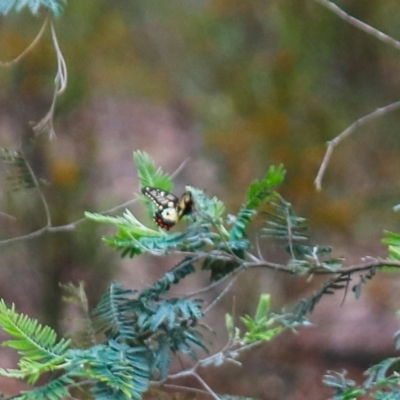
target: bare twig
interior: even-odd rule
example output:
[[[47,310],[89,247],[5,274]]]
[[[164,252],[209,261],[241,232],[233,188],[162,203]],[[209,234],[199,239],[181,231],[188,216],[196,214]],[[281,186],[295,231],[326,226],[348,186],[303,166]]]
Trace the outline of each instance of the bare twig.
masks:
[[[155,387],[170,389],[174,390],[183,391],[191,393],[195,393],[205,395],[210,395],[211,397],[210,393],[204,390],[195,388],[178,385],[173,384],[169,384],[157,382],[152,382],[151,381],[150,386]]]
[[[318,3],[329,9],[337,15],[342,19],[348,23],[369,34],[373,36],[379,40],[399,50],[400,50],[400,42],[389,36],[388,35],[348,14],[334,3],[328,0],[314,0]]]
[[[75,221],[68,224],[56,226],[52,226],[51,221],[51,216],[49,210],[48,204],[44,196],[36,177],[31,168],[25,157],[24,157],[30,172],[37,188],[42,202],[45,210],[47,222],[45,226],[33,232],[28,233],[28,234],[0,241],[0,247],[12,243],[25,240],[33,239],[41,235],[46,232],[54,233],[55,232],[62,232],[71,231],[75,229],[80,224],[87,221],[86,217]],[[139,199],[135,198],[104,211],[99,212],[99,214],[107,214],[112,213],[118,210],[134,203]],[[178,175],[186,164],[189,159],[185,159],[181,164],[181,165],[170,175],[174,177]]]
[[[209,285],[203,288],[188,294],[183,297],[185,299],[190,298],[206,293],[216,287],[230,279],[231,279],[237,274],[241,271],[243,270],[243,266],[239,266],[239,267],[223,277],[217,281],[215,281]]]
[[[400,261],[393,260],[387,259],[373,258],[369,258],[369,260],[362,263],[346,267],[341,268],[336,270],[318,269],[313,270],[312,273],[316,275],[333,275],[345,273],[352,273],[365,271],[377,268],[389,267],[400,268]],[[251,262],[246,263],[246,268],[260,268],[277,269],[272,267],[271,268],[271,263],[260,260],[250,263]],[[278,270],[288,273],[292,273],[291,269],[284,266],[281,266],[285,267]]]
[[[6,62],[4,62],[0,61],[0,67],[8,67],[19,62],[22,59],[37,45],[44,33],[49,21],[49,14],[44,21],[39,31],[39,32],[35,38],[26,49],[21,52],[17,57],[10,61]]]
[[[244,272],[243,268],[242,270],[241,270],[237,273],[223,290],[205,309],[203,312],[205,314],[211,310],[228,292],[236,281],[240,273]]]
[[[171,178],[175,178],[184,168],[188,162],[189,160],[189,158],[186,158],[175,171],[171,174]]]
[[[192,374],[212,397],[216,400],[220,400],[220,398],[211,388],[202,378],[197,372],[193,372]]]
[[[47,231],[49,227],[51,227],[52,222],[51,220],[51,216],[48,204],[43,192],[40,187],[40,185],[28,161],[24,155],[25,164],[29,171],[29,173],[34,183],[34,186],[38,192],[41,201],[45,212],[46,218],[46,225],[38,230],[25,235],[14,238],[4,240],[0,241],[0,247],[10,243],[22,240],[34,238],[42,234]]]
[[[325,155],[321,164],[316,178],[314,183],[317,190],[321,190],[321,183],[327,167],[332,155],[334,148],[356,130],[356,129],[372,120],[382,116],[388,113],[396,110],[400,108],[400,101],[397,101],[386,106],[378,108],[373,112],[362,117],[353,123],[347,128],[332,140],[328,142],[328,146]]]
[[[315,185],[317,190],[321,190],[321,182],[335,147],[352,133],[360,126],[368,122],[385,114],[400,108],[400,101],[399,101],[377,109],[373,112],[359,119],[352,124],[334,139],[328,143],[328,147],[315,180]],[[338,6],[329,0],[313,0],[327,8],[348,23],[369,34],[381,41],[399,50],[400,50],[400,41],[396,40],[388,35],[348,14]]]

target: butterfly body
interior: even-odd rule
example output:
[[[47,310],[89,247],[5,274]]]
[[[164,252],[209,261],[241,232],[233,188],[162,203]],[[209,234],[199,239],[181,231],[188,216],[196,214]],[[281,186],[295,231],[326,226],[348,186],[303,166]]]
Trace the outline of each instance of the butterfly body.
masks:
[[[156,206],[156,210],[154,216],[155,221],[162,229],[168,230],[178,222],[183,216],[191,213],[193,209],[193,202],[191,192],[185,192],[180,198],[169,192],[157,188],[149,187],[142,188],[142,193],[152,201]]]

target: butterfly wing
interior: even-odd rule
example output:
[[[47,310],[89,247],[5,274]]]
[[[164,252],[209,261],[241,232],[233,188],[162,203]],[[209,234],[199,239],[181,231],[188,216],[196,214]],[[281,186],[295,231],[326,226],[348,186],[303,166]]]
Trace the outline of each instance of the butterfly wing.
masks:
[[[178,210],[178,205],[180,201],[176,196],[171,193],[157,188],[149,187],[142,188],[142,193],[152,201],[156,206],[156,211],[154,215],[155,222],[162,228],[168,230],[177,223],[180,217]]]
[[[193,211],[194,206],[192,196],[190,191],[183,193],[183,194],[179,200],[177,206],[176,206],[179,219],[183,216],[189,214]]]

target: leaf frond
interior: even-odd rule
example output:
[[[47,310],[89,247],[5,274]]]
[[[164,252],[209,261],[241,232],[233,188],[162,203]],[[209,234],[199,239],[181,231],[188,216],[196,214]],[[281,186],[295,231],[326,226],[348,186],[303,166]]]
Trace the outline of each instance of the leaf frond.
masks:
[[[139,151],[135,151],[133,154],[134,161],[136,166],[138,170],[138,174],[141,188],[146,186],[159,188],[169,192],[171,192],[173,186],[171,177],[168,174],[164,173],[161,167],[156,168],[154,161],[146,152]]]
[[[15,349],[22,357],[19,364],[22,372],[28,377],[30,383],[34,383],[41,374],[47,371],[56,369],[59,365],[65,362],[65,358],[70,344],[70,340],[61,339],[57,343],[57,336],[54,330],[47,326],[43,326],[36,320],[29,318],[25,315],[16,313],[14,305],[9,309],[3,300],[0,301],[0,325],[4,331],[10,334],[15,339],[4,341],[2,345]]]
[[[171,286],[177,284],[188,275],[195,272],[195,268],[193,264],[197,257],[186,257],[172,269],[164,275],[156,282],[150,288],[146,289],[140,294],[139,298],[154,298],[160,295],[169,291]]]
[[[37,15],[42,7],[50,11],[54,16],[59,17],[62,13],[67,0],[2,0],[0,3],[0,13],[6,15],[13,11],[20,12],[23,8],[28,7],[30,11],[33,15]]]
[[[234,220],[233,226],[230,231],[230,240],[236,240],[244,238],[246,235],[246,230],[252,219],[257,213],[257,209],[265,202],[271,199],[274,194],[274,188],[278,185],[282,183],[286,172],[281,164],[280,166],[271,166],[262,180],[254,180],[247,191],[246,198],[246,203],[241,208]]]
[[[154,253],[160,255],[176,250],[193,252],[213,245],[215,240],[219,238],[218,234],[212,231],[204,224],[196,223],[191,224],[184,232],[175,232],[171,234],[159,233],[158,236],[148,236],[135,237],[126,230],[120,229],[116,235],[102,238],[108,245],[122,251],[121,257],[128,256],[132,257],[144,253]]]
[[[132,297],[136,295],[138,291],[127,290],[123,289],[121,285],[116,282],[112,282],[108,290],[102,298],[97,306],[92,313],[95,326],[99,332],[105,332],[106,336],[111,339],[117,337],[125,339],[134,339],[134,332],[132,324],[132,310],[130,306]]]
[[[91,391],[93,395],[96,399],[141,399],[143,394],[149,386],[150,372],[148,359],[149,355],[148,349],[142,346],[137,346],[133,347],[123,343],[119,343],[114,340],[110,340],[106,343],[98,345],[86,350],[77,350],[72,352],[74,363],[73,367],[78,371],[81,370],[81,375],[93,379],[96,383],[92,386]]]
[[[66,374],[62,376],[53,380],[47,384],[33,389],[29,391],[21,392],[21,396],[16,399],[23,400],[50,400],[65,399],[69,397],[69,391],[67,386],[72,384],[75,382]]]

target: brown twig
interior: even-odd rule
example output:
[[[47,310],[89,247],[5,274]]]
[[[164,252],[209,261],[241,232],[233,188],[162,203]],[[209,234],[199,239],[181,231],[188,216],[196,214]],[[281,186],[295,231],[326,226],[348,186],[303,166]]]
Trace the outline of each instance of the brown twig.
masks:
[[[29,45],[26,49],[21,52],[16,58],[10,61],[6,62],[4,62],[0,61],[0,67],[9,67],[17,63],[22,59],[37,45],[44,33],[48,23],[49,19],[49,15],[48,15],[42,25],[39,31],[39,32],[35,38]]]
[[[328,147],[327,149],[314,183],[317,190],[321,190],[322,186],[321,183],[334,149],[339,143],[351,134],[360,126],[368,122],[385,114],[400,108],[400,101],[399,101],[377,109],[373,112],[362,117],[356,121],[334,139],[328,142]],[[348,14],[338,6],[329,0],[313,0],[315,1],[333,12],[343,20],[352,25],[383,42],[399,50],[400,50],[400,42],[386,34]]]
[[[189,387],[173,384],[168,384],[157,382],[152,382],[151,381],[150,386],[154,387],[158,387],[162,389],[165,388],[165,389],[169,389],[181,391],[192,393],[205,395],[209,395],[211,396],[207,391],[200,389]]]
[[[316,178],[314,183],[317,190],[321,190],[322,186],[321,183],[334,149],[336,146],[350,135],[358,128],[374,119],[375,119],[400,108],[400,101],[397,101],[386,106],[378,108],[373,112],[362,117],[357,120],[332,140],[328,142],[328,146],[325,155],[321,164]]]
[[[370,261],[365,261],[362,263],[351,266],[345,267],[340,268],[336,270],[332,270],[322,269],[313,270],[312,273],[316,275],[334,275],[338,274],[347,273],[351,274],[353,273],[365,271],[377,268],[389,267],[400,268],[400,261],[386,259],[370,258]],[[251,263],[246,263],[246,268],[261,268],[276,269],[270,266],[272,264],[263,260],[259,260]],[[289,268],[285,267],[285,268],[278,269],[283,272],[292,273],[293,271]]]
[[[328,0],[313,0],[329,9],[342,19],[348,23],[369,34],[373,36],[379,40],[399,50],[400,50],[400,42],[396,40],[390,36],[367,24],[350,15],[343,10],[338,6],[332,2]]]

